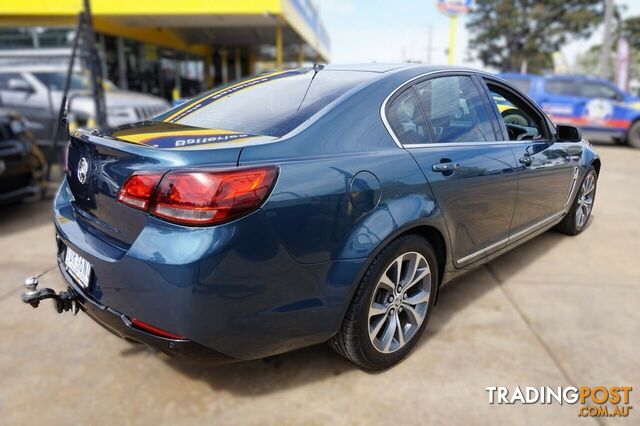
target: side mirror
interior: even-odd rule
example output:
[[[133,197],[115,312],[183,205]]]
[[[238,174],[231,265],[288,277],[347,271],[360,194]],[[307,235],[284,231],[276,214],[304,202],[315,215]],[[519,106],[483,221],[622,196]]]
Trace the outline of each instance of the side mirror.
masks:
[[[562,142],[580,142],[582,139],[581,131],[577,127],[566,125],[557,125],[556,129],[557,133],[557,141]]]
[[[32,93],[34,91],[32,87],[26,80],[18,78],[10,78],[7,83],[7,87],[9,90],[28,93]]]

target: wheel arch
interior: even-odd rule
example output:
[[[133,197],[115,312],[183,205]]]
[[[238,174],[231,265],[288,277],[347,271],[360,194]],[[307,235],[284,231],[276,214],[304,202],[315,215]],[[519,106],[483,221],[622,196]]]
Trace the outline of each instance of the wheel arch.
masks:
[[[418,225],[405,231],[393,238],[390,242],[406,235],[416,235],[421,237],[428,241],[434,249],[438,266],[438,287],[442,282],[447,262],[447,247],[444,236],[438,228],[428,225]]]
[[[596,172],[598,175],[599,177],[601,165],[601,161],[599,158],[595,158],[591,163],[591,165],[595,168]]]
[[[632,130],[634,126],[638,125],[640,122],[640,114],[635,116],[631,119],[631,122],[625,134],[624,139],[625,144],[630,145],[630,141],[631,131]]]
[[[450,251],[446,236],[446,228],[442,227],[430,222],[418,221],[404,226],[388,236],[371,252],[363,264],[351,285],[351,291],[348,298],[346,299],[340,316],[339,325],[343,322],[348,306],[365,274],[375,259],[382,250],[397,239],[407,235],[416,235],[421,237],[428,241],[432,246],[436,255],[438,266],[438,289],[441,285],[447,268],[447,263],[450,258]],[[435,302],[437,303],[438,293],[436,292],[436,298]]]

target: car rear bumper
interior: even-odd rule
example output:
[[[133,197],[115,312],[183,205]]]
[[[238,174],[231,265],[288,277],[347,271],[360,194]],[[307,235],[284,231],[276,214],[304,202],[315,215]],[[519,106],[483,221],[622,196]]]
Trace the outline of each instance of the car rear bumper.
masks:
[[[308,264],[302,264],[294,260],[283,247],[263,211],[257,211],[241,219],[218,226],[194,228],[177,226],[149,216],[143,229],[129,247],[117,247],[91,226],[91,213],[79,211],[64,181],[54,203],[54,219],[59,246],[58,255],[62,256],[66,246],[81,256],[92,266],[93,275],[89,289],[84,291],[85,296],[114,312],[138,319],[232,358],[245,360],[265,357],[325,341],[338,330],[359,274],[366,259],[354,259]]]
[[[81,310],[96,322],[112,333],[128,341],[145,344],[169,355],[174,357],[205,360],[223,363],[233,361],[234,359],[187,339],[171,339],[148,333],[135,327],[127,316],[94,300],[77,285],[65,268],[63,260],[59,255],[58,260],[58,267],[69,288],[75,296],[75,300]]]

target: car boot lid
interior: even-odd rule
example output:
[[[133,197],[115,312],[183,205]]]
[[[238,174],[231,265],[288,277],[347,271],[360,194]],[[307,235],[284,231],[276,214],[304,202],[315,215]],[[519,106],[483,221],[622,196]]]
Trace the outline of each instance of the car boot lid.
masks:
[[[107,131],[102,135],[123,141],[159,149],[191,149],[204,150],[246,146],[267,143],[274,141],[276,137],[225,129],[208,129],[158,121],[147,121],[118,127]]]

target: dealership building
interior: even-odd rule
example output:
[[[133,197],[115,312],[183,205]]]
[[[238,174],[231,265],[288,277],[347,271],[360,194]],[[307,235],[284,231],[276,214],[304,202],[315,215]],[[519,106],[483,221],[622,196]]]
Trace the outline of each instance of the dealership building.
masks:
[[[326,62],[329,58],[329,39],[314,4],[308,0],[91,0],[93,23],[100,54],[101,65],[106,77],[120,88],[155,94],[169,99],[190,96],[204,89],[249,75],[269,70],[288,68],[311,62]],[[79,13],[83,11],[83,0],[0,0],[0,56],[18,58],[23,61],[44,61],[48,52],[55,52],[59,59],[71,50]]]

